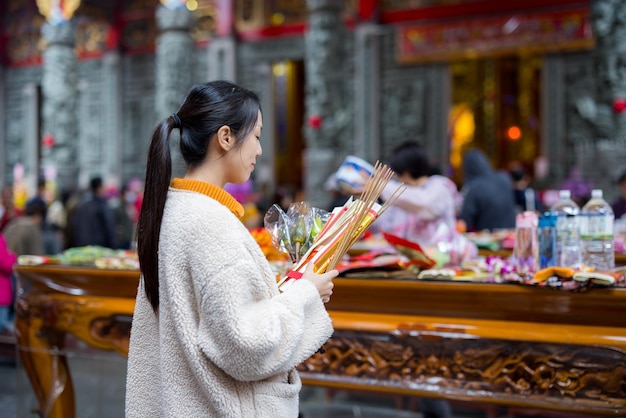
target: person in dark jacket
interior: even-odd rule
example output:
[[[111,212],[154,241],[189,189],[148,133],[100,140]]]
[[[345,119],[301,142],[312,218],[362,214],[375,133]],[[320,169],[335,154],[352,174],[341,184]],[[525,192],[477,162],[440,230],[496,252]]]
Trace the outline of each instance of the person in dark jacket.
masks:
[[[511,229],[515,227],[515,218],[516,214],[512,191],[512,182],[508,173],[493,170],[485,154],[478,150],[470,150],[463,156],[463,185],[462,190],[463,200],[459,217],[465,224],[467,231],[475,231],[505,229]]]
[[[116,248],[115,225],[113,211],[104,197],[104,191],[103,182],[101,177],[93,177],[90,183],[90,192],[86,194],[82,201],[78,203],[71,216],[71,225],[73,242],[73,246],[77,247],[91,245],[100,246],[108,248]]]
[[[529,175],[521,165],[515,165],[509,169],[509,174],[512,180],[514,201],[516,208],[516,213],[527,211],[534,211],[540,213],[544,210],[538,194],[534,188],[530,186],[531,181]]]

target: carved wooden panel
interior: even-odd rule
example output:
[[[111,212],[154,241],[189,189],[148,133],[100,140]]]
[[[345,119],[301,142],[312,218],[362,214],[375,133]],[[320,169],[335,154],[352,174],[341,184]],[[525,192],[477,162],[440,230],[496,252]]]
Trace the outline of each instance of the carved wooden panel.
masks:
[[[316,353],[298,368],[306,380],[340,383],[347,386],[420,393],[429,393],[474,400],[483,400],[576,410],[615,411],[626,412],[626,353],[609,347],[542,343],[475,338],[469,335],[450,332],[421,332],[407,330],[396,333],[375,333],[338,330],[324,346],[325,351]]]

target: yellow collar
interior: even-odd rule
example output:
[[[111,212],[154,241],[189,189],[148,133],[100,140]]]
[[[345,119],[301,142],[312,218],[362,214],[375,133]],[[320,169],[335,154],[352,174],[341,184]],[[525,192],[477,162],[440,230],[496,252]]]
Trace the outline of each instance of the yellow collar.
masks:
[[[244,213],[244,208],[235,198],[223,189],[215,185],[201,181],[192,179],[174,178],[171,182],[171,187],[176,189],[192,191],[203,194],[217,201],[226,207],[237,216],[241,218]]]

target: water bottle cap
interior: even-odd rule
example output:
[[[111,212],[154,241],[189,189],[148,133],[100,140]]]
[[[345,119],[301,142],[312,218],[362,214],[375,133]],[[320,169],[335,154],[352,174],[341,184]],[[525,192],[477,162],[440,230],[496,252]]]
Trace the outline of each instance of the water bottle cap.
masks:
[[[600,189],[593,189],[591,195],[592,198],[602,198],[603,196],[603,191]]]
[[[569,190],[560,190],[559,193],[560,198],[563,199],[570,199],[571,197],[571,191]]]

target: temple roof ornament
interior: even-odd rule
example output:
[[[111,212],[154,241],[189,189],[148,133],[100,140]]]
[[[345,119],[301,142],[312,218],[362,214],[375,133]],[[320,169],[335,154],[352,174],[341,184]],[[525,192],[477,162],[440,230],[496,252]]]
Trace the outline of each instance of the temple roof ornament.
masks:
[[[58,26],[70,20],[76,10],[80,5],[81,0],[37,0],[37,4],[39,11],[46,19],[48,23],[54,26]]]

